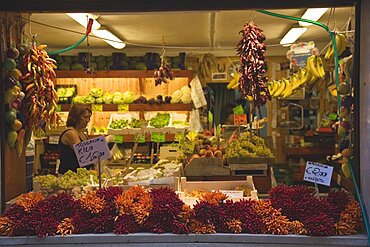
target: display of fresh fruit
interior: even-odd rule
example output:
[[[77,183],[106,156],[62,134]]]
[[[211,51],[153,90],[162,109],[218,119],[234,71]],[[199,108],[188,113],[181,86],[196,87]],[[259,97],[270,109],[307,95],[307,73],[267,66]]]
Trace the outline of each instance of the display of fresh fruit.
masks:
[[[237,137],[232,140],[226,148],[226,154],[227,158],[269,158],[273,157],[273,154],[269,148],[265,144],[264,139],[260,137],[255,135],[251,135],[249,132],[245,132],[241,137]]]
[[[34,181],[40,183],[41,187],[46,189],[51,188],[58,189],[67,189],[76,187],[81,186],[85,186],[91,184],[98,184],[98,179],[97,172],[93,170],[88,170],[84,168],[78,168],[76,173],[72,171],[68,171],[62,176],[58,177],[51,175],[43,175],[34,177]]]
[[[335,37],[337,48],[337,50],[338,56],[342,55],[342,54],[346,48],[347,39],[345,35],[340,33],[338,34],[336,34]],[[334,49],[333,44],[331,41],[330,44],[327,50],[325,55],[325,59],[329,59],[333,58],[334,54]]]
[[[151,127],[158,128],[162,128],[168,126],[170,123],[171,115],[168,113],[156,113],[158,114],[154,117],[150,119],[149,124]]]
[[[106,127],[102,126],[101,127],[95,126],[93,126],[92,129],[92,133],[95,135],[106,135],[108,131]]]
[[[283,78],[279,80],[272,80],[267,83],[269,91],[272,97],[287,98],[293,94],[299,89],[309,85],[313,85],[319,79],[321,80],[325,78],[325,73],[322,59],[316,55],[311,55],[307,60],[305,69],[301,69],[297,72],[291,75],[290,78]]]
[[[143,120],[136,119],[132,119],[129,123],[129,127],[132,128],[141,128],[143,126],[144,122]]]

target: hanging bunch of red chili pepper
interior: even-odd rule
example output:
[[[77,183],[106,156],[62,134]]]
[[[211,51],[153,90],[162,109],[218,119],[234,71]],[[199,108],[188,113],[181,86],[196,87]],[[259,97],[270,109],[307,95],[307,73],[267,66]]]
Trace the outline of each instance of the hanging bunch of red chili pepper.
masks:
[[[35,132],[45,128],[46,126],[57,125],[57,105],[58,99],[56,91],[54,88],[54,82],[56,75],[54,69],[56,69],[55,60],[49,57],[47,52],[43,49],[47,47],[44,45],[34,46],[30,50],[30,52],[24,55],[21,62],[21,69],[24,75],[20,80],[25,88],[25,103],[23,107],[23,112],[27,120],[27,126]]]
[[[237,53],[240,58],[241,65],[239,69],[239,90],[242,96],[253,102],[253,106],[257,107],[260,112],[260,106],[263,106],[271,97],[266,84],[268,79],[265,75],[267,71],[267,65],[265,59],[266,44],[264,42],[266,38],[261,29],[256,26],[252,21],[244,25],[243,30],[239,31],[242,37],[237,46]]]

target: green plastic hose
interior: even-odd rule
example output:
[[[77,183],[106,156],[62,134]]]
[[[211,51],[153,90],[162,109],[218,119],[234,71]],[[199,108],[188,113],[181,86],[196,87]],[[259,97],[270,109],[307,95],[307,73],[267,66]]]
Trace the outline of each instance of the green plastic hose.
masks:
[[[334,51],[335,74],[335,80],[337,89],[339,85],[339,72],[338,57],[338,53],[336,41],[334,32],[330,31],[329,27],[322,23],[306,19],[280,14],[264,10],[257,10],[257,12],[280,18],[289,19],[289,20],[307,22],[321,27],[326,30],[329,34],[333,45]],[[369,247],[370,245],[370,227],[366,209],[362,199],[357,181],[354,174],[352,164],[350,159],[348,162],[352,179],[354,183],[355,188],[355,192],[360,205],[364,220],[368,239]],[[341,104],[341,99],[339,94],[337,94],[338,108],[337,110],[339,114]],[[342,121],[342,119],[339,120]]]
[[[81,39],[74,44],[66,48],[56,51],[52,52],[48,52],[49,55],[55,55],[66,52],[75,48],[81,44],[87,37],[89,35],[84,35]]]

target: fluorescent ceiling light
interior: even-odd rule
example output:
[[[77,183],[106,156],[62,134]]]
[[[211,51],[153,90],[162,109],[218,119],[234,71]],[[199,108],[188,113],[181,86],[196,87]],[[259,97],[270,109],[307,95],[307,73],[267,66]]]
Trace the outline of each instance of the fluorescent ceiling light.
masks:
[[[123,49],[126,45],[123,41],[109,31],[107,30],[92,30],[92,33],[96,36],[103,39],[104,41],[112,46],[117,49]]]
[[[285,35],[280,42],[280,44],[284,46],[288,46],[296,41],[303,33],[307,31],[307,28],[291,28]]]
[[[92,26],[92,30],[96,30],[100,28],[101,27],[100,23],[96,20],[98,17],[97,15],[93,15],[88,13],[67,13],[67,15],[74,19],[77,22],[81,25],[87,28],[88,20],[90,18],[94,19],[93,25]]]
[[[301,18],[304,19],[306,19],[314,21],[318,21],[325,13],[328,9],[329,8],[310,8],[306,10],[306,11]],[[299,25],[303,27],[308,26],[314,25],[313,24],[305,22],[303,22],[299,21]]]

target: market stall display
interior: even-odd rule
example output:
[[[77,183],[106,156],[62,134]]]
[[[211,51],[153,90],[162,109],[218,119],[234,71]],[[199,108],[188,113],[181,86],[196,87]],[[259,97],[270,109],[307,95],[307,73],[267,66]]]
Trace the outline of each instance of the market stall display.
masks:
[[[359,204],[345,192],[332,192],[326,197],[318,199],[315,195],[315,190],[302,186],[293,187],[279,186],[272,190],[268,201],[245,200],[236,201],[228,200],[228,196],[220,192],[203,192],[191,209],[180,199],[173,190],[166,188],[153,189],[148,191],[141,187],[134,186],[124,192],[118,187],[110,187],[88,192],[77,200],[71,194],[65,193],[44,197],[39,192],[31,192],[20,196],[13,205],[8,208],[0,218],[0,234],[9,236],[28,235],[36,235],[42,238],[46,236],[91,233],[113,232],[117,234],[125,234],[139,232],[188,234],[188,233],[207,234],[219,232],[230,233],[275,234],[283,235],[290,234],[304,234],[314,236],[322,236],[343,235],[356,233],[361,227],[362,217]],[[307,214],[306,210],[311,210],[315,215]]]

